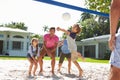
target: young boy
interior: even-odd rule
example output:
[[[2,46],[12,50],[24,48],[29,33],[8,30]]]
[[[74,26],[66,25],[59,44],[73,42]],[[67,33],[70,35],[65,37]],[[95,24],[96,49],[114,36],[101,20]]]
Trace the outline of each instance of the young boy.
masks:
[[[62,41],[62,47],[61,48],[62,52],[61,53],[59,62],[58,67],[58,72],[60,72],[61,67],[65,57],[66,59],[67,57],[68,63],[68,72],[70,75],[71,63],[71,54],[68,48],[67,40],[66,39]]]
[[[42,49],[40,53],[39,61],[40,67],[40,73],[43,72],[43,58],[46,54],[47,52],[47,55],[51,57],[52,61],[51,62],[52,72],[51,70],[52,74],[54,74],[55,60],[56,50],[59,39],[55,34],[55,28],[53,27],[51,27],[49,31],[49,33],[44,35],[44,40]]]
[[[76,67],[78,68],[79,72],[79,76],[81,77],[83,73],[83,71],[80,66],[78,62],[77,61],[78,56],[82,58],[84,61],[84,59],[77,51],[77,46],[75,42],[76,35],[80,33],[81,29],[78,24],[74,24],[71,31],[68,31],[59,27],[57,29],[58,31],[62,31],[66,33],[67,35],[67,37],[68,47],[71,53],[71,58]]]

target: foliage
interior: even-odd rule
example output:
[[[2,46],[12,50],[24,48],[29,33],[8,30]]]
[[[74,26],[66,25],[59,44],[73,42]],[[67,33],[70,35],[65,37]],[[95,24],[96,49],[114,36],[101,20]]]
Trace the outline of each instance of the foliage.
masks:
[[[67,35],[64,33],[63,32],[62,38],[65,39],[66,39]],[[71,30],[72,28],[72,26],[68,27],[68,30]]]
[[[23,22],[10,22],[12,23],[2,24],[0,26],[3,27],[16,28],[24,30],[27,30],[27,28]]]
[[[82,12],[81,17],[80,19],[77,23],[81,24],[82,30],[82,32],[76,37],[76,41],[80,41],[82,39],[93,37],[93,36],[98,34],[98,24],[96,20],[95,22],[96,16],[93,15],[89,13],[83,13]]]
[[[95,17],[91,14],[89,13],[85,13],[85,12],[81,14],[80,22],[81,21],[86,21],[84,20],[89,19]]]
[[[88,19],[86,20],[82,22],[81,21],[81,26],[83,26],[82,29],[82,31],[79,37],[82,39],[88,38],[98,35],[100,35],[99,31],[99,27],[97,21],[94,20],[96,19]]]
[[[67,38],[67,35],[64,33],[63,32],[62,38],[65,39]]]
[[[79,40],[92,37],[97,36],[108,34],[109,34],[109,29],[108,24],[109,26],[109,21],[103,21],[102,19],[102,22],[95,21],[97,20],[93,18],[94,19],[87,19],[84,21],[80,23],[82,27],[82,32],[81,32],[79,37],[81,37],[81,38],[77,40]],[[108,19],[107,18],[107,20],[108,20]]]
[[[104,55],[104,59],[109,60],[110,59],[110,55],[111,51],[109,50],[108,49]]]
[[[93,10],[105,13],[109,13],[110,9],[110,4],[111,0],[85,0],[85,1],[87,8]],[[109,34],[109,28],[110,30],[109,25],[109,18],[107,17],[95,15],[98,16],[95,18],[98,18],[97,22],[98,20],[98,24],[100,28],[98,29],[100,29],[100,33],[103,33],[101,35],[105,34]]]
[[[110,8],[111,0],[85,0],[86,7],[89,9],[101,12],[105,13],[109,13],[110,12]],[[101,29],[100,32],[104,34],[109,34],[110,29],[109,24],[109,18],[108,17],[98,16],[97,16],[100,29]],[[118,26],[120,26],[120,22],[119,20]]]
[[[85,5],[86,3],[87,8],[93,10],[105,13],[109,13],[110,9],[110,4],[111,0],[85,0]],[[96,15],[96,20],[97,18],[96,22],[97,20],[99,27],[99,33],[102,33],[100,35],[110,34],[109,33],[110,28],[109,25],[109,18],[108,17],[100,16]]]
[[[110,4],[111,0],[85,0],[85,3],[88,9],[89,9],[102,12],[105,13],[109,13],[110,8]]]
[[[49,27],[46,25],[43,26],[43,31],[46,32],[50,31],[49,30]]]
[[[109,18],[107,17],[93,15],[89,13],[83,13],[82,12],[81,17],[80,19],[77,23],[81,24],[82,28],[82,32],[76,37],[76,40],[79,41],[82,39],[90,38],[91,37],[98,36],[102,35],[109,34],[109,28],[110,30],[109,25]]]
[[[43,37],[37,34],[35,34],[31,36],[31,40],[33,38],[38,38],[39,40]]]
[[[98,22],[99,28],[101,35],[109,34],[110,32],[109,33],[110,29],[109,24],[110,24],[109,22],[109,18],[108,17],[98,16]]]
[[[33,34],[32,36],[31,34],[31,39],[34,38],[39,38],[37,39],[41,40],[43,36],[38,34]],[[49,27],[46,25],[43,26],[43,31],[46,32],[50,31],[49,30]]]

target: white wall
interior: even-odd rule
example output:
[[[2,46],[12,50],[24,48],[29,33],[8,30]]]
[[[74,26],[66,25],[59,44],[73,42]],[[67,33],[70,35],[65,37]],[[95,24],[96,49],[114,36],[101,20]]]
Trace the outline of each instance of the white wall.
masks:
[[[11,49],[9,50],[10,56],[26,56],[27,52],[27,43],[30,42],[30,39],[26,37],[31,35],[27,34],[29,33],[17,33],[13,32],[11,35],[10,39],[11,45],[10,43]],[[23,50],[12,50],[12,41],[19,41],[23,42]],[[25,37],[23,38],[25,39],[15,38],[12,37],[16,35],[19,35]]]
[[[26,33],[16,32],[0,32],[0,34],[3,34],[5,36],[2,38],[0,38],[0,40],[3,40],[4,41],[3,46],[3,52],[5,53],[9,53],[10,56],[26,56],[27,52],[27,43],[31,42],[30,41],[30,38],[29,40],[30,36],[30,33]],[[23,46],[23,50],[12,50],[12,41],[19,41],[24,43]],[[14,38],[12,37],[17,35],[19,35],[25,37],[23,39],[21,38]],[[9,48],[7,51],[7,41],[9,41]],[[8,38],[7,35],[11,36]],[[29,37],[28,39],[27,36],[29,36]]]

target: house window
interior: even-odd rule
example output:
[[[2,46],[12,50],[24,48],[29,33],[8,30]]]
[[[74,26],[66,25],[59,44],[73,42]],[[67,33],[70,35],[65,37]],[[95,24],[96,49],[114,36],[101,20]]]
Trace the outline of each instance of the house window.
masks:
[[[3,38],[5,36],[2,34],[0,34],[0,37]]]
[[[12,47],[13,50],[23,50],[23,42],[17,41],[13,41],[12,44],[13,44]]]
[[[86,46],[88,45],[84,46],[84,51],[85,57],[88,57],[95,58],[95,56],[96,54],[95,55],[96,52],[95,48],[96,50],[96,46],[94,45],[90,45]]]
[[[25,38],[23,36],[15,35],[17,36],[13,36],[13,38]]]

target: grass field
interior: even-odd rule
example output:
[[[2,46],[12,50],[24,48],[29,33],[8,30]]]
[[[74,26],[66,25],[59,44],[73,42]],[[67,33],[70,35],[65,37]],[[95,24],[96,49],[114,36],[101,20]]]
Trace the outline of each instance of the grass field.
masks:
[[[10,56],[0,56],[0,60],[27,60],[27,58],[26,57],[22,57]],[[108,60],[102,60],[90,58],[86,58],[85,60],[87,60],[85,62],[98,63],[108,63],[110,61]],[[44,60],[51,60],[51,58],[49,57],[44,57]],[[59,60],[59,57],[56,57],[56,60]],[[81,62],[81,59],[78,59],[79,62]]]

